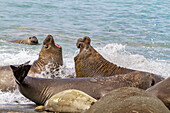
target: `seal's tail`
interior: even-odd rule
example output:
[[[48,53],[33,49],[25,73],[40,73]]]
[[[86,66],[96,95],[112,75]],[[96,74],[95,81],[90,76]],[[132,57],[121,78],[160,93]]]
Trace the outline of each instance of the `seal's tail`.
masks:
[[[31,65],[25,65],[23,64],[18,66],[10,65],[10,69],[11,68],[16,79],[17,84],[21,84],[24,79],[27,75],[31,67]]]

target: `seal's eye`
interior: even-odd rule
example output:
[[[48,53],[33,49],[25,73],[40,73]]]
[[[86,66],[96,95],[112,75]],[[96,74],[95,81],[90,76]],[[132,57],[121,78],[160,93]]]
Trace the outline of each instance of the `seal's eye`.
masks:
[[[44,46],[47,50],[49,46],[47,45]]]
[[[28,38],[31,39],[31,37]]]

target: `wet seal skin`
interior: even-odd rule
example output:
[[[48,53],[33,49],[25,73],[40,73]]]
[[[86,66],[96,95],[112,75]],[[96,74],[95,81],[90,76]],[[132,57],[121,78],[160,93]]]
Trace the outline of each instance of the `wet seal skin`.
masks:
[[[59,67],[63,65],[62,51],[62,47],[60,45],[56,44],[55,43],[52,35],[48,35],[43,42],[43,45],[41,50],[39,54],[39,58],[35,61],[34,61],[28,74],[29,75],[39,74],[43,71],[44,72],[48,71],[45,69],[47,68],[51,70],[46,73],[45,74],[51,73],[52,77],[54,73],[59,70]],[[47,66],[49,67],[46,67]]]
[[[88,37],[86,35],[83,39],[81,38],[78,39],[76,45],[80,50],[79,54],[74,58],[75,66],[76,76],[79,77],[97,77],[102,76],[100,77],[112,76],[121,74],[125,74],[133,72],[138,70],[127,69],[127,68],[120,67],[115,64],[112,63],[108,61],[101,55],[90,45],[91,41],[92,40]],[[164,79],[164,78],[158,75],[157,75],[150,73],[146,72],[144,73],[147,73],[154,77],[155,81],[159,81]],[[143,73],[145,72],[140,71],[137,71]]]
[[[170,77],[168,77],[168,78],[160,82],[152,87],[149,88],[145,91],[148,92],[156,96],[161,100],[162,100],[162,101],[170,110]]]
[[[43,105],[46,101],[54,95],[62,91],[70,89],[74,89],[82,91],[87,94],[96,99],[99,99],[106,94],[111,91],[118,88],[123,87],[135,87],[140,88],[145,90],[150,87],[155,83],[157,83],[152,76],[151,76],[146,73],[140,73],[137,71],[129,74],[121,75],[106,77],[93,77],[73,78],[66,78],[62,79],[58,78],[55,79],[39,78],[27,76],[28,71],[32,67],[29,65],[21,65],[16,67],[11,65],[12,66],[10,66],[13,71],[19,90],[24,96],[37,104]]]
[[[11,41],[7,40],[5,41],[16,43],[22,44],[35,45],[39,44],[38,41],[37,37],[33,36],[31,36],[23,39]]]
[[[170,112],[166,106],[165,106],[161,100],[156,97],[155,96],[140,89],[132,87],[126,87],[122,88],[119,88],[112,91],[107,94],[98,101],[91,106],[89,110],[88,110],[84,113],[168,113]]]

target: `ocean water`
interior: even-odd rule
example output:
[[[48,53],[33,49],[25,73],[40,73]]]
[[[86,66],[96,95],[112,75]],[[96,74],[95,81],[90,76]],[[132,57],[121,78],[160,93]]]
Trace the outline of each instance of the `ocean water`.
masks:
[[[87,35],[91,38],[93,47],[108,60],[120,66],[133,69],[150,72],[161,75],[166,78],[170,76],[170,6],[170,1],[166,0],[162,1],[158,0],[121,0],[117,1],[109,0],[91,0],[93,1],[85,0],[56,0],[58,1],[50,0],[35,0],[24,1],[12,0],[8,1],[4,0],[0,0],[0,66],[15,64],[21,64],[30,60],[32,62],[37,59],[42,46],[42,42],[48,34],[53,35],[56,43],[62,46],[63,50],[64,68],[61,68],[68,74],[75,74],[73,57],[77,55],[79,51],[75,45],[78,38],[82,38]],[[14,103],[32,103],[20,94],[18,90],[11,92],[0,92],[0,104]],[[28,37],[29,36],[36,36],[41,44],[39,45],[25,45],[6,42],[5,40],[14,40]],[[66,75],[60,75],[64,77]]]

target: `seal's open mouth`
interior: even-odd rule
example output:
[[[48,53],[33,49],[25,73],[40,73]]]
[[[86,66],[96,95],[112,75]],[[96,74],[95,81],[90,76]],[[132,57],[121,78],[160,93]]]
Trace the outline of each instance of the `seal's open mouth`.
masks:
[[[55,46],[59,48],[61,47],[61,46],[55,43]]]

